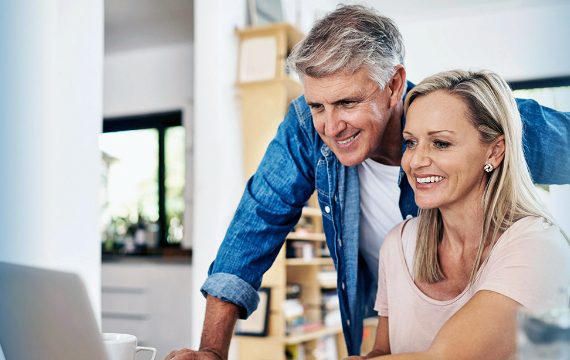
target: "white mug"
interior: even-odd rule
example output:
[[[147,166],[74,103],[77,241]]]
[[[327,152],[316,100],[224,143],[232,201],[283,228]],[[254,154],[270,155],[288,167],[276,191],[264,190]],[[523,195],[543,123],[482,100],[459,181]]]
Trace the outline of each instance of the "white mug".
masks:
[[[137,346],[137,339],[134,335],[115,333],[103,333],[102,336],[103,341],[107,354],[109,360],[135,360],[136,354],[140,351],[147,351],[152,353],[151,360],[154,360],[156,355],[156,348]]]

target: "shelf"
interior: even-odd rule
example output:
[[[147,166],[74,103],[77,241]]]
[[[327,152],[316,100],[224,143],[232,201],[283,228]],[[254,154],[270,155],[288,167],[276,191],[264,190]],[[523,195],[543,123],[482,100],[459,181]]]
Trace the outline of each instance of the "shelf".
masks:
[[[286,238],[292,240],[300,240],[315,241],[322,242],[326,241],[326,238],[324,233],[319,233],[299,232],[292,232],[288,234]]]
[[[291,335],[285,337],[285,343],[289,345],[302,343],[320,338],[326,336],[330,335],[334,335],[342,333],[342,326],[339,324],[338,326],[326,327],[316,330],[304,333]]]
[[[271,24],[258,26],[247,27],[239,29],[235,32],[242,38],[262,37],[275,35],[277,33],[282,34],[286,34],[287,47],[292,48],[295,44],[299,42],[304,38],[304,34],[299,30],[295,27],[290,24],[286,23],[275,23]]]
[[[342,327],[340,324],[336,326],[332,326],[324,327],[320,329],[299,334],[290,335],[285,337],[285,343],[289,345],[295,344],[299,344],[305,342],[313,340],[326,336],[330,335],[334,335],[342,333]],[[376,327],[378,322],[378,318],[374,317],[364,319],[364,327],[369,327],[371,326]]]
[[[322,216],[322,213],[320,209],[312,207],[304,207],[302,210],[302,215],[309,216]]]
[[[322,289],[328,290],[333,289],[337,289],[337,285],[336,281],[319,281],[319,287]]]
[[[304,266],[325,265],[332,265],[333,263],[331,258],[316,258],[312,259],[292,258],[287,258],[285,262],[287,266]]]
[[[290,77],[276,77],[269,79],[259,80],[243,82],[237,82],[236,86],[243,90],[252,89],[257,89],[275,85],[284,86],[288,91],[291,95],[289,97],[294,98],[302,94],[303,90],[303,86],[296,80]]]

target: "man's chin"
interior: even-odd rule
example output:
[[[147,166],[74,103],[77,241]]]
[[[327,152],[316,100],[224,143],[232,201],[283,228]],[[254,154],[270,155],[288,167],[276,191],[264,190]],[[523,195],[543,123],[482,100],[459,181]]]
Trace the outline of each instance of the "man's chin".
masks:
[[[340,156],[337,155],[337,158],[341,164],[347,167],[350,167],[360,165],[367,158],[365,158],[358,156],[348,156],[344,155]]]

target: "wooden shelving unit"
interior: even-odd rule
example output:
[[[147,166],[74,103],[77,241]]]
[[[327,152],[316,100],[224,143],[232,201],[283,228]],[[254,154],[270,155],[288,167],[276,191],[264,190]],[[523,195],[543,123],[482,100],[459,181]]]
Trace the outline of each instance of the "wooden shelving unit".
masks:
[[[309,218],[317,233],[305,230],[293,232],[287,237],[286,243],[270,270],[265,275],[261,286],[271,288],[271,300],[269,322],[269,333],[267,337],[239,337],[239,359],[272,359],[283,360],[287,359],[285,352],[288,346],[299,346],[305,353],[305,359],[317,359],[313,355],[321,340],[327,337],[333,337],[339,359],[346,356],[346,349],[340,323],[327,327],[323,323],[323,307],[322,290],[336,290],[336,280],[319,281],[319,275],[323,270],[334,271],[334,265],[330,257],[321,257],[317,256],[319,249],[325,246],[325,238],[322,232],[322,216],[314,197],[309,202],[310,207],[303,208],[302,218]],[[311,331],[302,331],[297,329],[289,334],[286,324],[286,316],[283,304],[286,300],[286,292],[287,284],[297,284],[301,289],[299,300],[303,304],[305,322],[310,325]],[[303,242],[313,247],[312,255],[307,258],[286,258],[287,242]]]
[[[292,258],[288,258],[290,259],[286,259],[286,265],[289,266],[310,266],[329,265],[333,265],[332,259],[328,258],[316,258],[312,259]]]
[[[298,346],[304,353],[307,360],[316,359],[314,352],[322,339],[330,336],[334,337],[339,359],[347,356],[341,325],[323,326],[322,292],[336,290],[336,276],[331,280],[330,272],[334,270],[334,265],[326,250],[326,241],[322,225],[322,214],[315,197],[312,197],[307,206],[303,209],[300,222],[294,231],[287,236],[286,243],[294,242],[312,250],[296,258],[287,258],[285,244],[272,266],[264,276],[262,286],[270,289],[269,324],[268,335],[263,337],[237,336],[239,358],[248,360],[265,359],[286,360],[286,348]],[[268,26],[238,30],[237,34],[240,42],[239,78],[238,85],[240,92],[244,153],[244,172],[247,179],[253,174],[284,116],[291,100],[302,94],[302,86],[288,75],[285,69],[285,60],[294,44],[301,40],[303,35],[288,24],[276,24]],[[287,293],[287,285],[294,283],[301,287],[300,300],[304,309],[304,318],[312,330],[303,332],[288,333],[286,315],[284,309]],[[273,54],[259,54],[275,61],[274,69],[269,78],[251,80],[254,75],[243,62],[252,57],[247,53],[258,38],[263,44],[271,43],[276,46]],[[329,272],[327,280],[318,275],[325,270]],[[262,77],[268,74],[261,71],[258,76]]]
[[[270,141],[275,135],[278,125],[283,119],[290,101],[302,94],[302,85],[287,74],[285,63],[287,56],[294,45],[303,38],[303,34],[288,24],[282,23],[263,26],[246,28],[237,31],[239,42],[238,83],[241,104],[242,126],[244,154],[243,153],[245,178],[249,178],[255,171]],[[248,68],[247,61],[262,62],[255,65],[253,69]],[[260,41],[271,46],[254,46]],[[264,70],[265,66],[271,68],[268,73]]]

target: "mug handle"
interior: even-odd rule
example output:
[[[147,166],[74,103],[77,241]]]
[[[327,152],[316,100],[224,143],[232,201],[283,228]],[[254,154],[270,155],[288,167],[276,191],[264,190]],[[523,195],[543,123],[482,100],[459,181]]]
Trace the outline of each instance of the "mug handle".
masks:
[[[139,351],[148,351],[152,352],[152,355],[151,360],[154,360],[156,355],[156,349],[151,347],[145,347],[137,346],[136,350],[136,354],[138,354]]]

